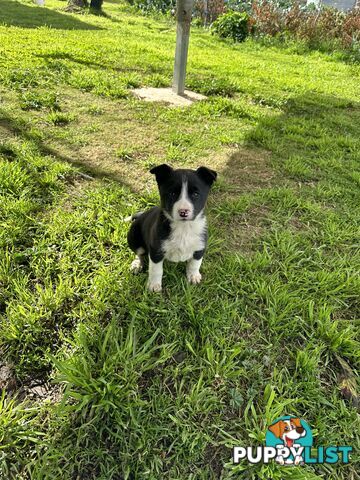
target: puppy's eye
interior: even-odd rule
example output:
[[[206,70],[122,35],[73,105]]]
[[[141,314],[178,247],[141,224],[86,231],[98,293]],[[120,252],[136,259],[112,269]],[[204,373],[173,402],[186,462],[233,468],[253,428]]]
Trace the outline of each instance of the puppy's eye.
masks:
[[[194,192],[193,191],[191,195],[196,198],[197,197],[199,196],[199,192],[195,191]]]
[[[286,426],[285,429],[286,432],[290,430],[288,426]]]

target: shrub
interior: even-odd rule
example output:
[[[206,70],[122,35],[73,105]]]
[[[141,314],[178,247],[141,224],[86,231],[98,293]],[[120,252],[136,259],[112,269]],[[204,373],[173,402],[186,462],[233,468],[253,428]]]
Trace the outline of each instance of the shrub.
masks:
[[[342,42],[344,47],[358,48],[357,49],[360,58],[360,9],[358,8],[348,13],[345,18],[342,27]]]
[[[278,34],[284,30],[284,18],[283,11],[277,7],[277,6],[274,2],[265,0],[255,0],[252,5],[251,14],[252,22],[255,26],[255,31],[257,36],[274,36]]]
[[[286,9],[280,3],[270,0],[254,0],[251,10],[250,25],[254,25],[255,36],[259,38],[268,37],[290,38],[301,41],[310,48],[330,51],[341,48],[345,50],[355,58],[360,54],[359,48],[360,36],[360,9],[355,9],[348,12],[342,12],[336,9],[326,7],[319,9],[307,7],[300,3],[294,3]]]
[[[249,33],[249,15],[245,12],[237,12],[231,11],[221,16],[212,24],[213,32],[223,38],[230,38],[237,42],[241,42],[245,40]]]

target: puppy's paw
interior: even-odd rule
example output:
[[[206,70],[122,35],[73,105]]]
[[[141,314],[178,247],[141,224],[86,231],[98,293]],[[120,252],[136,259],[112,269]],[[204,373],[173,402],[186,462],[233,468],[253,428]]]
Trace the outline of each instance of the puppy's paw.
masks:
[[[142,263],[139,258],[135,258],[137,259],[134,259],[132,263],[131,262],[130,270],[133,274],[137,274],[141,272],[143,270],[143,266]]]
[[[199,284],[201,281],[202,277],[200,273],[198,272],[199,273],[195,273],[187,274],[187,278],[189,283],[192,284]]]
[[[151,292],[160,292],[162,291],[162,287],[160,283],[148,283],[148,290]]]

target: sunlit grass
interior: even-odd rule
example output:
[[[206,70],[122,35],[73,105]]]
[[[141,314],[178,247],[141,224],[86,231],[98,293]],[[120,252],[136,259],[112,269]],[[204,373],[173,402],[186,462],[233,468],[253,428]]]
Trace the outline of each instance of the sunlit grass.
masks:
[[[140,16],[125,4],[105,2],[106,17],[65,14],[63,1],[47,0],[45,10],[26,2],[5,1],[0,12],[0,97],[0,349],[5,363],[12,368],[19,400],[4,393],[0,400],[0,474],[6,479],[230,479],[355,479],[360,466],[355,453],[349,466],[321,466],[284,469],[278,466],[231,465],[231,448],[236,445],[263,445],[267,424],[282,414],[295,414],[309,421],[318,445],[359,445],[359,420],[351,399],[344,399],[339,388],[344,360],[355,376],[359,367],[360,215],[359,189],[360,114],[359,67],[319,53],[305,55],[249,42],[237,46],[218,40],[196,27],[192,30],[187,85],[209,97],[185,110],[141,102],[131,97],[131,88],[146,85],[168,87],[171,83],[175,33],[173,20]],[[186,285],[183,265],[165,265],[164,294],[158,297],[145,291],[146,275],[134,276],[128,272],[132,256],[126,245],[127,216],[159,201],[148,168],[165,160],[179,166],[209,165],[217,170],[220,176],[209,201],[210,240],[203,266],[204,282],[197,287]],[[51,383],[49,399],[30,402],[23,393],[34,380]]]

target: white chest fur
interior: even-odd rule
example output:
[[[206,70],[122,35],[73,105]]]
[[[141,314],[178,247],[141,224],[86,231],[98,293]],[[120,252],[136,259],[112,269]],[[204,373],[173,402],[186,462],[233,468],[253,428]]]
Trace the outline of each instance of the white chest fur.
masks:
[[[171,227],[171,233],[168,239],[164,241],[162,248],[166,259],[173,262],[185,261],[190,259],[195,251],[201,250],[205,247],[204,238],[204,233],[206,226],[206,221],[205,217],[195,219],[194,221],[180,221],[172,222]]]

